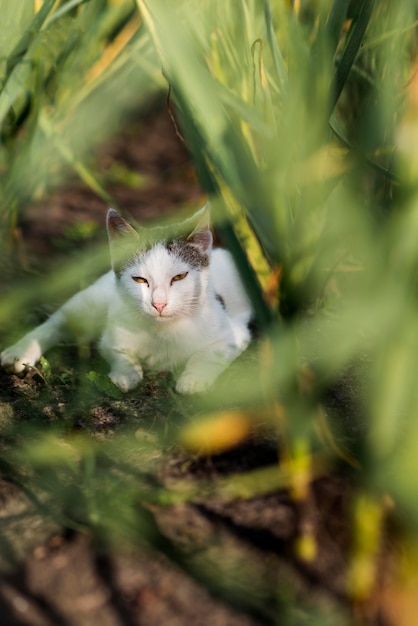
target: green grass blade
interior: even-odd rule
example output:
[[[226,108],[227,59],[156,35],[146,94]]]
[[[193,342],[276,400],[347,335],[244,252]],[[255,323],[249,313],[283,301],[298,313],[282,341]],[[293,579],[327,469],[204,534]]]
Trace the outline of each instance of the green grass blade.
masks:
[[[34,38],[39,33],[55,3],[55,0],[44,0],[44,1],[40,9],[34,16],[30,24],[26,27],[19,40],[8,56],[7,61],[7,76],[10,74],[16,65],[22,58],[28,49]],[[14,8],[17,3],[13,3]]]
[[[267,32],[267,38],[272,56],[275,69],[276,78],[280,91],[284,96],[287,91],[288,76],[287,69],[284,59],[277,41],[273,26],[271,11],[269,0],[264,0],[264,14]]]
[[[327,25],[327,32],[332,45],[333,50],[336,50],[347,15],[348,9],[350,4],[350,0],[334,0],[328,20]]]
[[[66,14],[75,8],[86,2],[88,0],[69,0],[67,3],[60,7],[46,20],[45,27],[47,27],[53,22]]]
[[[0,126],[3,124],[6,116],[18,98],[27,92],[33,68],[30,50],[31,45],[38,35],[42,25],[54,4],[54,0],[46,0],[42,6],[41,10],[35,15],[28,28],[26,28],[19,41],[8,58],[7,65],[6,79],[0,94]]]
[[[1,4],[0,43],[0,60],[2,68],[2,74],[7,62],[16,55],[19,57],[21,53],[20,48],[21,34],[29,32],[30,26],[34,14],[33,2],[29,2],[17,3],[12,0],[3,0]]]
[[[374,9],[374,0],[363,0],[362,4],[357,17],[350,31],[347,43],[344,50],[335,75],[330,100],[330,113],[334,110],[336,104],[343,90],[358,52],[362,42]]]

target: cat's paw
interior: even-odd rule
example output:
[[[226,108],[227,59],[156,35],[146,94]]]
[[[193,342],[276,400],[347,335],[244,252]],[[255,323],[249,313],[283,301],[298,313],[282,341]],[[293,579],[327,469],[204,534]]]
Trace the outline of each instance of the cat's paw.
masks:
[[[115,369],[110,372],[109,375],[110,380],[123,392],[125,393],[135,388],[141,381],[143,377],[142,371],[138,369],[131,367],[124,367],[126,368]]]
[[[189,394],[202,393],[208,390],[215,380],[201,377],[197,377],[195,374],[189,373],[183,373],[177,381],[175,388],[176,392],[183,394]]]
[[[4,350],[0,355],[0,361],[1,365],[4,369],[13,373],[21,373],[33,366],[38,362],[42,355],[41,347],[38,341],[34,339],[24,343],[20,342]]]

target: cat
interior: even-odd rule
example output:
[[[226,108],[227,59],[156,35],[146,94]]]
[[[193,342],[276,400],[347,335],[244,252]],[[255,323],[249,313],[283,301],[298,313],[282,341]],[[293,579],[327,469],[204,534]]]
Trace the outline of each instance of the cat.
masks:
[[[98,340],[98,350],[110,366],[109,379],[124,392],[132,391],[143,378],[143,367],[158,371],[170,371],[177,375],[175,388],[178,393],[189,394],[206,391],[227,366],[247,347],[251,339],[249,324],[252,314],[252,308],[231,255],[226,249],[214,248],[209,219],[209,210],[206,206],[193,216],[176,225],[136,229],[114,209],[109,209],[106,217],[112,269],[93,284],[71,298],[46,321],[0,354],[1,367],[15,373],[21,373],[34,366],[48,349],[72,334],[80,342]]]

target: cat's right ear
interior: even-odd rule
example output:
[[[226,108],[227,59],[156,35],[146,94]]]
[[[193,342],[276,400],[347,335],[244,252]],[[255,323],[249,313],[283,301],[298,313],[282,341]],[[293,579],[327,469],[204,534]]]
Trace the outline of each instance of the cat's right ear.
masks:
[[[208,254],[212,246],[213,238],[210,226],[210,212],[209,205],[208,203],[203,207],[190,219],[195,222],[195,226],[192,232],[188,235],[187,240],[190,243],[199,247],[203,253]]]
[[[109,209],[107,215],[107,228],[112,266],[113,270],[117,273],[120,272],[124,264],[135,251],[138,246],[139,235],[133,227],[114,209]]]

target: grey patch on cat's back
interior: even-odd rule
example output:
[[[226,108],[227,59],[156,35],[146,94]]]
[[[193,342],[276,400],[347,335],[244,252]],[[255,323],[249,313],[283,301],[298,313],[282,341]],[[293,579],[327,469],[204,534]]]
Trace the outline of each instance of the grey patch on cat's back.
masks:
[[[181,259],[191,267],[198,269],[208,268],[209,264],[209,255],[205,253],[197,246],[187,242],[176,240],[174,240],[166,243],[166,248],[168,252]]]
[[[215,296],[216,300],[220,303],[224,310],[225,309],[226,311],[226,307],[224,299],[221,295],[216,293]]]

